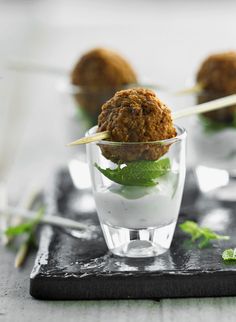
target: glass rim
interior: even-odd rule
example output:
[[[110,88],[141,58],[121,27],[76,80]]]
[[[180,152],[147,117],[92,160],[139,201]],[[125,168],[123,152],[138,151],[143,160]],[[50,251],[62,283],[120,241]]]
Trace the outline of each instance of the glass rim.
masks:
[[[177,142],[182,141],[186,138],[187,134],[186,129],[181,126],[174,124],[175,127],[178,133],[177,134],[175,137],[167,139],[154,141],[132,142],[120,142],[105,140],[101,140],[94,142],[92,142],[92,144],[107,145],[115,146],[119,145],[138,145],[147,144],[156,145],[154,144],[163,145],[167,145],[172,144]],[[96,125],[91,128],[86,132],[85,136],[88,137],[93,134],[96,133],[95,128],[96,130],[98,126]]]

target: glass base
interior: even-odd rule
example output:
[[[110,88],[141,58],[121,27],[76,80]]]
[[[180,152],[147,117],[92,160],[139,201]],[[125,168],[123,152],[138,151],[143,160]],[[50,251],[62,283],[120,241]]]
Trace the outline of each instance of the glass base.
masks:
[[[161,227],[155,227],[140,229],[131,229],[108,225],[110,224],[101,223],[104,234],[108,248],[113,254],[124,257],[139,258],[148,257],[152,257],[160,255],[167,251],[169,249],[173,236],[175,230],[176,222],[172,222],[171,224]]]

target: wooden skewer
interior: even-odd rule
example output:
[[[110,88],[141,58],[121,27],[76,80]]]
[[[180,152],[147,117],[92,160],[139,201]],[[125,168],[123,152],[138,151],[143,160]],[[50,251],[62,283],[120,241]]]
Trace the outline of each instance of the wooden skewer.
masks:
[[[45,213],[45,215],[41,218],[40,222],[43,223],[66,228],[81,230],[87,230],[89,229],[87,225],[78,222],[71,219],[66,218],[62,217],[59,215],[52,215]],[[22,218],[28,219],[32,219],[36,217],[35,216],[36,212],[34,211],[28,210],[23,208],[15,207],[8,206],[8,207],[4,209],[6,212],[12,216],[16,216]],[[0,212],[3,211],[0,208]]]
[[[42,73],[49,74],[57,76],[68,76],[70,73],[70,71],[56,66],[52,66],[41,64],[40,63],[31,61],[32,62],[27,62],[15,60],[9,62],[7,66],[9,70],[13,70],[17,72],[36,73]],[[141,83],[137,82],[139,83],[133,83],[129,84],[123,87],[126,88],[131,88],[140,87],[152,89],[156,89],[167,90],[166,87],[158,84],[145,83]]]
[[[31,236],[27,238],[27,240],[23,243],[22,243],[17,253],[15,258],[14,267],[17,268],[21,267],[24,263],[26,258],[29,251],[30,241],[31,241],[30,238]]]
[[[191,87],[183,89],[179,91],[174,92],[173,94],[176,95],[180,95],[195,94],[200,93],[203,89],[203,85],[201,83],[197,83]]]
[[[8,199],[6,187],[4,183],[0,183],[0,208],[4,209],[6,208],[8,203]],[[3,231],[8,228],[9,220],[4,211],[4,213],[0,214],[0,229]],[[1,240],[4,246],[8,244],[10,240],[9,237],[2,233]]]
[[[173,113],[173,120],[179,119],[180,118],[211,111],[215,110],[236,104],[236,94],[235,94],[221,98],[208,102],[192,106]],[[107,139],[109,138],[109,134],[108,130],[103,132],[99,132],[93,135],[79,139],[68,144],[68,146],[80,145]]]
[[[30,72],[45,73],[57,75],[68,75],[70,72],[68,70],[58,67],[51,66],[40,64],[36,62],[27,62],[14,60],[10,62],[7,64],[8,69],[23,72]]]
[[[25,208],[30,210],[32,208],[39,193],[38,191],[34,191],[28,196],[27,197],[29,198],[23,198],[20,203],[21,204],[25,207]],[[9,226],[16,226],[21,224],[22,223],[22,219],[23,218],[17,217],[10,218],[11,217],[11,214],[8,214],[9,217],[10,219]],[[6,236],[8,240],[8,244],[14,240],[14,237],[4,235]],[[5,209],[8,207],[6,204]],[[7,218],[7,215],[6,216]]]
[[[11,60],[7,65],[8,69],[13,70],[17,72],[24,72],[41,73],[45,73],[53,75],[59,75],[63,76],[68,75],[70,74],[70,70],[55,66],[51,66],[42,64],[38,62],[32,61]],[[152,89],[158,89],[167,90],[167,88],[166,87],[159,84],[154,83],[138,82],[139,83],[134,83],[128,84],[123,88],[140,87]]]
[[[67,146],[71,146],[85,144],[97,141],[108,139],[109,137],[110,136],[108,131],[103,131],[105,132],[99,132],[93,135],[79,139],[68,144]]]
[[[29,251],[32,240],[32,233],[29,233],[26,240],[21,244],[18,250],[16,255],[14,264],[15,268],[17,268],[21,267],[24,263],[27,257],[27,255]],[[27,207],[25,208],[27,209],[31,210],[29,209],[33,208],[39,194],[39,191],[35,190],[28,196],[27,195],[26,201],[24,197],[22,201],[20,202]],[[15,226],[21,224],[22,222],[22,218],[18,216],[17,217],[13,217],[11,221],[11,226]],[[10,237],[10,239],[13,239],[13,237]]]
[[[236,94],[234,94],[208,102],[192,106],[179,111],[174,112],[173,114],[173,118],[174,120],[180,118],[203,113],[211,111],[216,110],[229,106],[236,104]]]

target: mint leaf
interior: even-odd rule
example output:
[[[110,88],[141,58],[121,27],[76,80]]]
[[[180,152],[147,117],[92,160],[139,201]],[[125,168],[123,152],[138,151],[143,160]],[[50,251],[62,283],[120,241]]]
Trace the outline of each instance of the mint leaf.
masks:
[[[216,132],[221,131],[228,128],[232,128],[236,129],[236,112],[232,121],[227,123],[226,122],[222,122],[216,121],[210,118],[203,115],[200,115],[199,117],[201,121],[203,126],[206,133],[212,133]]]
[[[144,160],[131,162],[123,165],[118,165],[117,169],[113,169],[107,168],[108,169],[103,169],[96,164],[95,163],[95,167],[104,175],[112,181],[122,185],[131,186],[153,186],[157,184],[156,179],[166,174],[170,169],[170,162],[169,158],[165,158],[157,161],[148,161]]]
[[[224,261],[228,261],[235,260],[236,262],[236,248],[234,249],[227,249],[222,253],[222,257]]]
[[[10,237],[23,234],[24,233],[29,232],[32,226],[33,222],[34,221],[30,220],[26,222],[18,225],[16,226],[12,226],[8,227],[5,231],[5,234]]]
[[[191,235],[191,241],[193,242],[198,241],[198,247],[201,248],[207,247],[210,243],[210,241],[215,240],[228,240],[230,236],[226,236],[220,235],[216,233],[210,229],[205,227],[200,227],[196,222],[188,220],[178,226],[182,229],[181,230],[190,235]]]
[[[35,218],[33,219],[31,219],[21,224],[15,226],[11,226],[9,227],[5,230],[5,234],[10,237],[16,236],[19,235],[33,231],[40,221],[44,213],[44,207],[43,207],[38,210],[38,211]]]

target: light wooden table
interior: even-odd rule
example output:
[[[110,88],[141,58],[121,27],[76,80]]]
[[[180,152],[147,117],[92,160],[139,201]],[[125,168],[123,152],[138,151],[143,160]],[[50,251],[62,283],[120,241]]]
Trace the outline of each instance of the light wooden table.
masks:
[[[123,1],[54,1],[0,1],[0,157],[6,159],[8,166],[1,170],[1,180],[5,177],[9,193],[10,202],[17,204],[23,196],[25,191],[34,186],[43,188],[47,185],[48,177],[56,167],[66,164],[73,152],[64,148],[70,137],[68,121],[72,108],[64,101],[56,89],[58,78],[48,74],[21,74],[4,70],[7,60],[14,58],[35,61],[45,64],[69,69],[80,54],[89,48],[99,45],[115,48],[129,58],[141,76],[174,88],[182,87],[187,79],[193,75],[199,63],[209,52],[234,48],[236,36],[236,22],[235,17],[236,5],[234,1],[215,2],[191,1]],[[32,299],[29,294],[29,275],[33,264],[34,254],[29,259],[25,267],[18,271],[13,268],[14,251],[0,247],[0,321],[68,321],[147,321],[235,321],[235,312],[236,298],[194,299],[163,300],[159,302],[149,301],[97,301],[46,302]],[[175,103],[186,105],[188,101]],[[3,148],[6,141],[8,149]]]

